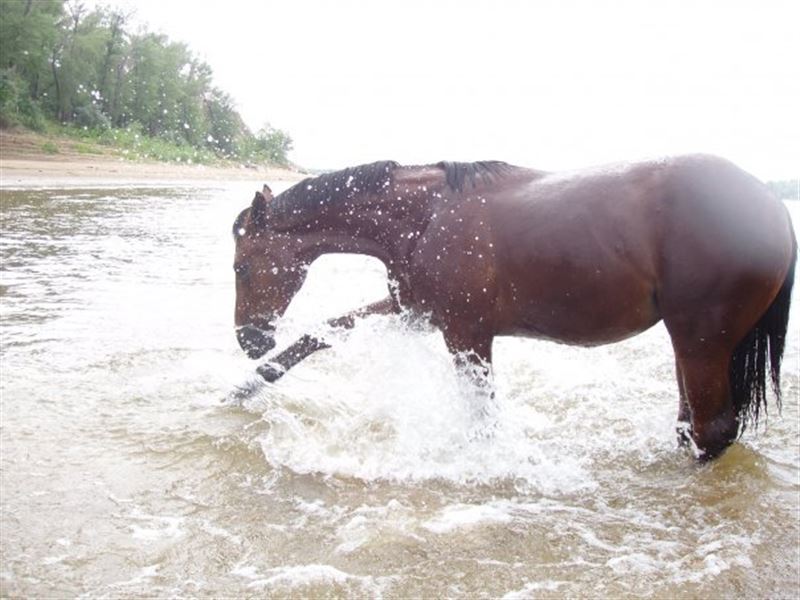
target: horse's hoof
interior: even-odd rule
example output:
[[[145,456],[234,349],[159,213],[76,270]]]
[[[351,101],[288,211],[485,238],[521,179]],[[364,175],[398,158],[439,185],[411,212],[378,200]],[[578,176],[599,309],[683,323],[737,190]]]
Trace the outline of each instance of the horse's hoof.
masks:
[[[494,439],[499,429],[499,422],[495,419],[478,423],[472,426],[467,433],[467,440],[470,442],[475,442],[486,441]]]
[[[693,444],[691,424],[689,422],[679,421],[676,427],[677,442],[679,447],[689,447]]]
[[[279,366],[271,363],[266,363],[256,368],[259,375],[269,383],[273,383],[282,377],[286,371]]]

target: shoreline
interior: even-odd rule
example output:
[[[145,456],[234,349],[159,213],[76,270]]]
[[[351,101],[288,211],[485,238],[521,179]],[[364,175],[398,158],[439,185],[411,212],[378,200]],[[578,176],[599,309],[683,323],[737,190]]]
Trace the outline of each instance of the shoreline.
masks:
[[[33,133],[0,131],[0,189],[64,185],[73,187],[83,185],[91,186],[145,184],[176,184],[196,182],[207,183],[237,181],[253,181],[259,189],[264,182],[299,181],[309,175],[299,170],[261,165],[237,165],[233,163],[220,165],[182,164],[163,162],[130,160],[112,154],[82,153],[72,150],[71,140],[58,140],[61,150],[53,155],[42,151],[43,144],[51,138]]]
[[[177,165],[166,163],[133,162],[122,159],[113,160],[92,158],[85,161],[53,161],[42,158],[4,158],[0,159],[0,189],[43,186],[108,185],[115,186],[129,184],[170,184],[174,183],[252,181],[260,188],[263,183],[282,181],[292,182],[301,180],[308,175],[284,169],[258,167],[254,168],[195,165]]]

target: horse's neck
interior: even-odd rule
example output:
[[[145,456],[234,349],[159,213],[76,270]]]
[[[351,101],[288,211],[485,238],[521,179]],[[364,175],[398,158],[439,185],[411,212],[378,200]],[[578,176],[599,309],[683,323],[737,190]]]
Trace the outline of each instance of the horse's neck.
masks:
[[[297,230],[307,242],[308,256],[312,260],[325,253],[347,253],[364,254],[376,257],[389,267],[403,261],[415,243],[429,217],[427,213],[428,202],[422,197],[410,197],[393,187],[386,195],[356,198],[329,207],[326,215],[300,226]]]

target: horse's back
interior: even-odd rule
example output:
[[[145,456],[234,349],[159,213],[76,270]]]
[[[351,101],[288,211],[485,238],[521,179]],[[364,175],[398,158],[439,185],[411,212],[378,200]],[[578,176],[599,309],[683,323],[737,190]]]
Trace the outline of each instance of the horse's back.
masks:
[[[653,325],[660,318],[653,301],[657,277],[658,221],[664,186],[664,165],[647,163],[619,165],[575,172],[551,174],[525,183],[512,193],[498,194],[493,200],[492,229],[498,245],[497,267],[502,283],[497,304],[500,334],[525,334],[581,345],[602,344],[629,337]]]
[[[713,305],[746,301],[760,306],[780,288],[792,255],[792,233],[786,210],[759,181],[729,162],[712,156],[696,155],[548,176],[528,182],[513,193],[504,192],[496,198],[492,229],[500,245],[497,268],[504,283],[498,296],[500,333],[525,333],[578,344],[605,343],[636,334],[669,314],[710,309]]]

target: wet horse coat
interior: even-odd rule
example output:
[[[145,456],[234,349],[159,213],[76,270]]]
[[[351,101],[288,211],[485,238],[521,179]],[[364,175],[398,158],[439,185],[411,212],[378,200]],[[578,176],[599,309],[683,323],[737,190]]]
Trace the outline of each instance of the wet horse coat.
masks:
[[[240,345],[255,359],[273,348],[273,324],[302,285],[306,266],[326,252],[354,252],[375,256],[385,264],[392,284],[389,298],[334,322],[348,327],[358,315],[408,309],[428,316],[442,331],[450,352],[477,364],[490,365],[493,338],[498,335],[521,335],[586,346],[615,342],[639,333],[663,319],[673,342],[680,395],[679,418],[684,439],[693,441],[702,459],[718,455],[764,408],[768,362],[777,394],[797,245],[787,211],[760,182],[725,160],[708,156],[690,156],[568,173],[551,174],[496,162],[452,163],[407,168],[392,162],[373,163],[305,180],[274,198],[266,187],[235,222],[237,286],[236,323]],[[307,337],[275,360],[286,369],[325,344]]]

